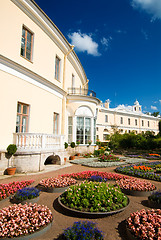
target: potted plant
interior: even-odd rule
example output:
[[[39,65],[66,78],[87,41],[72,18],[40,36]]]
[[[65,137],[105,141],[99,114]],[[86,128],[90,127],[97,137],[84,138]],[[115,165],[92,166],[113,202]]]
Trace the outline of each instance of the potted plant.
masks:
[[[76,142],[78,149],[79,150],[80,140],[77,140]],[[80,156],[80,153],[79,152],[75,155],[77,156]]]
[[[6,150],[7,150],[8,165],[7,171],[8,175],[14,175],[16,170],[16,167],[13,166],[13,160],[12,156],[16,153],[17,149],[17,146],[15,144],[12,144],[8,145],[8,146]],[[10,160],[10,165],[9,162],[9,158]]]
[[[71,148],[75,148],[76,144],[75,146],[75,142],[71,142],[71,145],[70,143]],[[74,154],[73,156],[70,156],[70,160],[74,160],[75,158]]]
[[[65,152],[68,147],[68,143],[66,141],[64,144],[65,150]],[[66,164],[67,157],[64,157],[64,163]]]

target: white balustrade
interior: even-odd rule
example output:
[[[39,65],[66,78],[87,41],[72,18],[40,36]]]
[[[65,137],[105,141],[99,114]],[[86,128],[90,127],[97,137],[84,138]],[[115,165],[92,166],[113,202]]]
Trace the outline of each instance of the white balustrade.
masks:
[[[47,134],[27,133],[14,133],[14,143],[17,145],[18,151],[23,151],[28,150],[26,151],[44,150],[49,150],[64,149],[64,136],[62,135]]]

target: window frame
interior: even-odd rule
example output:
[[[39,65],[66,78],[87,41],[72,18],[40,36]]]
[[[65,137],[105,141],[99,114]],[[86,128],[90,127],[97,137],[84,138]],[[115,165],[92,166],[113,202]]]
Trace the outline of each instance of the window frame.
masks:
[[[53,115],[53,134],[58,135],[59,133],[59,122],[60,114],[56,112],[54,112]]]
[[[23,133],[28,132],[29,122],[29,109],[30,111],[29,107],[31,107],[27,104],[20,102],[18,102],[17,105],[17,112],[16,119],[19,115],[20,119],[19,123],[21,124],[17,124],[17,118],[16,121],[16,131],[14,132],[19,133]],[[23,125],[24,127],[23,122],[23,117],[27,118],[26,119],[25,131],[22,131]],[[27,112],[26,114],[24,113],[23,112],[24,106],[28,107],[27,108]],[[18,107],[19,103],[21,106],[21,112],[18,112]],[[20,131],[17,131],[17,127],[19,126]]]
[[[108,122],[108,115],[105,115],[105,122]]]
[[[61,60],[59,56],[57,55],[56,54],[55,61],[55,79],[60,82],[60,74],[61,64]],[[59,61],[59,63],[57,68],[57,64]],[[57,62],[57,60],[58,60],[58,61]]]
[[[33,58],[33,45],[34,33],[29,29],[25,26],[23,24],[22,28],[21,43],[20,56],[24,58],[30,62],[32,62]],[[29,60],[26,56],[27,50],[27,41],[28,43],[27,38],[27,33],[31,34],[31,40],[30,44],[31,44],[30,54],[30,58]],[[24,50],[25,54],[23,55],[21,54],[22,48],[23,31],[24,30],[25,32],[25,39],[24,37],[25,41],[25,46]]]

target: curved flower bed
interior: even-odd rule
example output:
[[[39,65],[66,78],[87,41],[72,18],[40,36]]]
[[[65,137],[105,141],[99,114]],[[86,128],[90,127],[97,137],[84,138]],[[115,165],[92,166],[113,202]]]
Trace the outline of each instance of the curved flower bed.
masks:
[[[33,187],[31,188],[28,187],[21,189],[17,191],[13,198],[14,201],[15,199],[16,203],[19,202],[25,202],[25,200],[29,200],[38,198],[40,194],[40,190],[36,189],[38,188]]]
[[[161,191],[156,191],[152,193],[148,198],[148,205],[153,208],[161,208]]]
[[[103,240],[104,238],[101,231],[96,227],[96,223],[91,222],[87,221],[82,221],[77,222],[74,222],[73,226],[68,228],[64,230],[63,235],[63,239],[70,240],[76,240],[80,239],[87,240],[91,239],[98,240]]]
[[[129,179],[121,179],[117,181],[116,182],[122,190],[123,189],[127,190],[142,191],[152,191],[156,189],[155,185],[150,182],[144,180],[140,180],[135,178],[131,178]]]
[[[137,177],[142,178],[158,181],[161,181],[161,175],[157,174],[153,172],[143,172],[137,169],[135,169],[134,170],[133,165],[129,165],[131,166],[120,166],[115,169],[116,172],[128,175]],[[154,163],[150,165],[151,169],[153,167],[156,167],[154,166],[158,163]]]
[[[85,181],[85,182],[79,184],[71,187],[66,190],[61,196],[60,200],[63,204],[69,208],[83,212],[109,212],[117,210],[127,206],[128,202],[128,198],[121,192],[120,188],[116,187],[112,185],[101,182],[102,183],[93,182],[89,182]]]
[[[27,204],[23,205],[19,204],[17,205],[15,204],[11,206],[4,208],[0,210],[0,220],[1,218],[0,227],[0,239],[17,237],[29,234],[31,234],[52,222],[52,214],[51,210],[47,207],[43,205],[39,205],[35,204]]]
[[[61,177],[53,178],[43,179],[38,183],[42,186],[46,188],[59,188],[66,187],[71,185],[76,184],[76,180],[73,178],[69,177],[65,177],[59,176]]]
[[[0,201],[8,197],[18,191],[18,190],[30,185],[34,182],[34,180],[30,180],[28,181],[22,181],[18,182],[20,181],[14,182],[14,181],[8,184],[0,184]]]
[[[142,209],[141,211],[138,211],[130,214],[130,216],[127,220],[127,227],[132,235],[138,239],[147,240],[154,240],[161,239],[161,211],[160,209],[154,210],[155,209],[149,210]]]
[[[115,162],[120,161],[120,159],[114,155],[112,154],[100,154],[99,157],[98,161],[103,162]]]
[[[75,173],[60,175],[63,177],[70,177],[76,179],[89,179],[93,176],[100,176],[105,179],[110,180],[116,180],[124,178],[129,178],[131,177],[124,176],[119,174],[107,172],[91,171],[84,171],[82,172]]]

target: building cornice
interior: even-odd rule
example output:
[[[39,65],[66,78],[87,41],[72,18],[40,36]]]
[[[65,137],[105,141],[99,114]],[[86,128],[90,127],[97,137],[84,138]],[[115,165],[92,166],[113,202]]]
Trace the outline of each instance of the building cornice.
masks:
[[[160,118],[144,114],[142,112],[140,113],[128,112],[116,111],[115,109],[111,109],[101,108],[99,110],[100,112],[109,113],[120,115],[127,116],[131,117],[144,118],[151,120],[160,120]]]
[[[16,77],[20,78],[30,83],[47,91],[61,98],[66,95],[66,92],[62,89],[57,86],[48,80],[35,73],[21,65],[17,63],[16,63],[9,59],[1,55],[0,56],[0,70],[1,70]]]
[[[89,103],[93,103],[97,105],[100,104],[100,100],[98,98],[90,96],[76,95],[67,95],[67,103],[73,102],[77,102],[75,101],[80,102],[84,102],[84,101]]]
[[[34,0],[10,0],[18,7],[31,19],[40,27],[61,50],[65,55],[71,48],[71,46],[65,37],[58,28],[52,21],[45,13],[36,3]],[[67,57],[77,72],[82,82],[83,85],[87,82],[87,78],[83,67],[78,57],[74,51]]]

